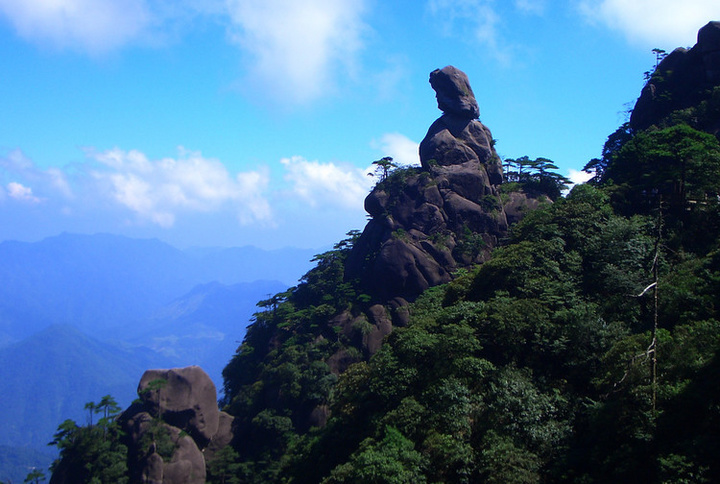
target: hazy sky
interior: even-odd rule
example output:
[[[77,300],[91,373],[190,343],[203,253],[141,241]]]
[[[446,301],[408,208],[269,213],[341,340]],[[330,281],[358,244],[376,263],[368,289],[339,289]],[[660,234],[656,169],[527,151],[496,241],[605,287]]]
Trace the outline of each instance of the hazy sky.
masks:
[[[598,156],[606,137],[620,125],[643,85],[643,73],[655,65],[652,49],[694,45],[697,30],[711,20],[720,20],[720,3],[716,0],[404,0],[0,0],[0,240],[36,240],[63,232],[107,232],[139,237],[156,237],[181,247],[196,245],[236,245],[322,247],[340,240],[347,231],[364,227],[363,200],[374,180],[366,174],[372,161],[388,155],[403,163],[417,163],[417,145],[439,113],[427,78],[431,70],[451,64],[467,72],[481,109],[481,119],[492,131],[501,157],[545,157],[556,161],[563,174],[573,176],[589,159]]]

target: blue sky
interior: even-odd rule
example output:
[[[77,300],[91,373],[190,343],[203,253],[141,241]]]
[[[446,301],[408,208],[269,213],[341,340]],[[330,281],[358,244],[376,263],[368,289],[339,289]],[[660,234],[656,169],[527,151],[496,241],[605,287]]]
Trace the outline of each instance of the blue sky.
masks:
[[[501,157],[545,157],[556,161],[562,173],[574,177],[589,159],[598,156],[606,137],[620,125],[643,85],[643,74],[655,64],[651,49],[694,45],[698,28],[720,17],[718,0],[565,0],[421,0],[387,2],[371,0],[0,0],[0,113],[0,240],[37,240],[63,232],[89,233],[106,232],[138,237],[155,237],[180,247],[194,246],[327,247],[366,223],[362,202],[374,182],[367,174],[372,161],[388,155],[403,163],[417,163],[417,145],[439,113],[427,78],[431,70],[451,64],[467,72],[480,106],[481,119],[492,131]]]

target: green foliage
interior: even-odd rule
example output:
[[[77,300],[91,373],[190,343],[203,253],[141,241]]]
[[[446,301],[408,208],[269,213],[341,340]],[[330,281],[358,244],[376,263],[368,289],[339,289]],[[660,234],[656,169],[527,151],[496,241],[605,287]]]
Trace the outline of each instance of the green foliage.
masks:
[[[464,255],[471,260],[475,259],[486,249],[487,245],[482,234],[472,232],[465,224],[457,235],[457,244],[454,249],[454,253],[460,260]]]
[[[720,180],[720,145],[714,136],[696,130],[686,125],[677,125],[665,129],[640,133],[624,144],[617,153],[604,174],[605,179],[620,187],[620,194],[624,195],[623,203],[632,205],[634,211],[645,205],[652,209],[657,206],[657,197],[663,197],[675,210],[684,211],[690,203],[705,203],[717,197]]]
[[[427,290],[410,306],[408,326],[395,328],[372,358],[363,350],[362,341],[377,329],[362,312],[376,301],[344,277],[345,261],[358,233],[315,258],[316,265],[296,287],[262,301],[245,339],[225,371],[225,409],[235,416],[236,440],[208,463],[209,482],[363,483],[368,482],[496,482],[501,483],[582,482],[720,482],[720,389],[720,327],[717,301],[720,294],[720,223],[716,223],[720,159],[717,141],[685,125],[632,135],[623,127],[609,139],[593,183],[575,186],[567,196],[528,214],[484,264],[455,272],[453,282]],[[519,159],[516,184],[529,191],[528,177],[546,177],[549,160]],[[475,257],[487,249],[481,236],[466,229],[457,239],[455,250]],[[79,455],[74,443],[82,428],[67,421],[58,430],[58,447]],[[394,197],[414,172],[398,168],[377,185]],[[102,405],[92,404],[87,408],[96,415]],[[494,197],[482,201],[489,206],[499,202]],[[442,245],[442,233],[431,242]]]
[[[335,483],[350,483],[363,484],[367,483],[390,484],[420,484],[426,481],[421,471],[422,455],[415,450],[412,442],[406,438],[394,427],[386,426],[382,440],[367,439],[362,442],[357,452],[351,456],[350,461],[335,468],[329,477],[321,482],[328,484]]]
[[[645,132],[633,132],[627,122],[609,136],[600,156],[585,165],[595,178],[560,197],[569,182],[547,158],[504,160],[506,183],[500,187],[500,196],[488,195],[478,201],[487,213],[497,212],[513,190],[547,196],[555,202],[528,213],[491,256],[482,235],[465,228],[454,236],[456,260],[487,260],[481,265],[458,270],[450,283],[428,289],[409,308],[409,324],[394,328],[378,351],[370,357],[362,341],[379,333],[363,311],[379,302],[345,277],[346,259],[360,233],[354,230],[331,250],[314,257],[315,265],[295,287],[262,301],[245,338],[224,371],[224,409],[234,415],[234,446],[221,449],[208,462],[208,483],[361,483],[720,482],[720,305],[720,142],[702,130],[716,122],[720,112],[720,85],[700,94],[701,103],[665,115]],[[80,427],[70,419],[59,426],[54,441],[62,456],[55,466],[75,482],[127,482],[127,453],[113,416],[118,410],[109,396],[88,405],[88,426]],[[390,210],[409,186],[430,184],[429,174],[417,168],[398,168],[388,156],[372,163]],[[672,106],[672,72],[658,69],[664,52],[656,48],[656,67],[647,79],[656,87],[659,110]],[[159,414],[146,435],[146,448],[153,441],[161,455],[169,458],[175,446]],[[450,235],[439,231],[429,240],[438,247],[448,247]],[[159,398],[163,380],[148,385],[149,399]],[[411,236],[399,229],[391,234],[401,241]]]
[[[90,402],[84,407],[94,413],[104,415],[95,424],[79,427],[73,420],[66,420],[60,424],[51,444],[58,448],[60,455],[51,468],[53,473],[57,472],[64,476],[67,482],[82,484],[121,484],[128,483],[127,448],[122,442],[122,433],[115,419],[121,410],[111,395],[105,395],[98,403]]]
[[[139,449],[143,452],[148,452],[153,444],[155,447],[155,452],[165,460],[170,460],[178,446],[174,439],[170,430],[166,424],[159,418],[156,418],[151,421],[149,426],[143,434],[138,444]]]
[[[26,483],[38,484],[45,481],[46,479],[45,473],[37,469],[33,469],[32,471],[28,473],[23,482]]]
[[[358,290],[355,282],[344,280],[344,265],[346,257],[359,235],[356,230],[331,250],[315,257],[316,266],[303,277],[298,286],[261,302],[261,311],[256,314],[238,351],[223,372],[225,380],[225,408],[236,416],[238,464],[241,474],[248,477],[243,482],[267,482],[276,480],[285,467],[292,465],[295,452],[301,452],[308,444],[311,430],[320,423],[316,418],[324,412],[337,379],[326,361],[334,354],[341,353],[358,361],[363,355],[354,344],[374,327],[358,318],[355,325],[344,328],[332,318],[338,315],[347,314],[356,316],[372,302],[372,298]],[[394,180],[397,170],[390,174],[384,183]]]
[[[373,161],[372,164],[376,166],[376,174],[368,174],[371,176],[376,176],[379,178],[379,182],[385,181],[393,170],[399,166],[393,162],[393,157],[384,157],[379,160]]]
[[[531,161],[527,155],[516,159],[504,159],[505,177],[507,182],[513,184],[525,191],[532,194],[543,194],[554,200],[560,197],[569,184],[570,180],[555,172],[558,168],[553,161],[546,158],[537,158]]]
[[[714,297],[718,294],[719,263],[714,252],[702,257],[660,250],[659,325],[656,353],[650,351],[653,305],[649,293],[639,296],[651,281],[658,232],[654,216],[615,214],[608,192],[585,184],[550,206],[529,214],[513,231],[508,245],[495,251],[492,259],[477,268],[460,272],[452,283],[428,290],[412,305],[410,325],[395,329],[371,360],[352,365],[339,379],[332,392],[330,421],[301,446],[286,445],[296,463],[289,475],[292,482],[516,482],[600,481],[633,482],[711,481],[720,472],[710,455],[720,447],[712,435],[720,418],[720,396],[701,406],[696,395],[708,396],[708,387],[697,386],[699,374],[714,369],[720,342]],[[690,400],[709,425],[677,418]],[[682,420],[684,426],[682,444],[673,442]],[[657,355],[657,383],[652,379],[653,354]],[[302,462],[316,462],[322,461],[310,470]],[[657,410],[652,406],[653,395],[657,395]]]
[[[239,454],[234,450],[232,446],[225,446],[214,455],[207,465],[207,473],[206,480],[207,484],[242,484],[242,467],[239,463]]]

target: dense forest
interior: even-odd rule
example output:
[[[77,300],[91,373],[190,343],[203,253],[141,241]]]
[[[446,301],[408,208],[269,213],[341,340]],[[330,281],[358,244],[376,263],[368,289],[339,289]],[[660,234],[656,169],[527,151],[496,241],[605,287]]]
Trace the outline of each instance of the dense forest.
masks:
[[[234,441],[207,462],[207,483],[359,483],[720,482],[720,307],[720,145],[715,127],[720,119],[720,86],[705,83],[680,100],[671,78],[679,70],[670,55],[649,78],[657,100],[650,123],[645,107],[643,123],[628,122],[608,137],[601,156],[585,166],[595,177],[560,197],[567,180],[554,173],[551,160],[508,159],[498,204],[515,192],[545,194],[547,200],[522,216],[482,264],[468,264],[453,273],[451,282],[431,287],[405,305],[389,304],[359,280],[346,277],[346,261],[360,237],[359,231],[315,259],[316,264],[295,287],[262,301],[239,349],[224,370],[225,388],[221,406],[234,417]],[[105,459],[119,455],[112,482],[123,482],[122,438],[106,417],[94,433],[66,422],[57,437],[63,459],[83,460],[85,434],[107,442]],[[388,193],[399,192],[418,169],[391,168],[377,184]],[[374,323],[365,316],[380,309],[394,325],[379,347],[372,346]],[[82,482],[108,482],[93,463],[82,476]]]

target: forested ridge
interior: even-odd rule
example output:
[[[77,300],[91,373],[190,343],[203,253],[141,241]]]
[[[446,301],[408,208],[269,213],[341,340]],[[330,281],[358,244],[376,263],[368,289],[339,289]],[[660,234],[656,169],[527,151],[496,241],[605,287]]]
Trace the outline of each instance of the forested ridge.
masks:
[[[351,366],[337,378],[326,361],[342,340],[332,335],[333,327],[316,325],[317,313],[331,309],[304,304],[296,291],[276,307],[259,314],[239,352],[226,369],[227,404],[246,432],[238,442],[239,460],[232,468],[239,482],[563,482],[716,482],[720,477],[716,458],[720,445],[717,380],[720,333],[716,304],[720,280],[720,257],[714,243],[689,251],[698,241],[670,228],[682,222],[661,211],[626,216],[615,213],[606,189],[583,185],[547,208],[532,213],[516,226],[507,245],[495,251],[491,260],[458,276],[452,283],[427,290],[411,307],[408,327],[396,328],[376,354]],[[309,428],[296,418],[303,408],[329,404],[330,418],[323,428]],[[690,214],[707,219],[706,231],[717,222],[717,200]],[[341,254],[318,266],[331,273]],[[350,305],[350,299],[332,299]]]
[[[640,129],[625,124],[609,137],[601,156],[585,166],[596,175],[591,182],[576,186],[564,197],[557,197],[566,180],[543,172],[551,160],[535,159],[535,171],[517,171],[501,194],[542,190],[548,201],[525,213],[483,263],[457,269],[451,282],[429,288],[406,306],[388,303],[345,274],[346,261],[360,235],[357,231],[315,260],[317,264],[294,288],[264,300],[236,354],[225,368],[223,409],[234,416],[234,441],[207,463],[207,483],[359,483],[720,482],[720,355],[720,243],[720,144],[713,129],[718,120],[718,86],[706,85],[692,97],[696,102],[673,111],[670,91],[653,123]],[[385,191],[401,190],[415,169],[395,169],[378,182]],[[393,322],[392,331],[377,348],[371,342],[376,329],[371,320]],[[648,82],[672,75],[660,64]],[[533,165],[527,157],[509,162],[516,167]],[[65,457],[72,447],[63,442]]]

